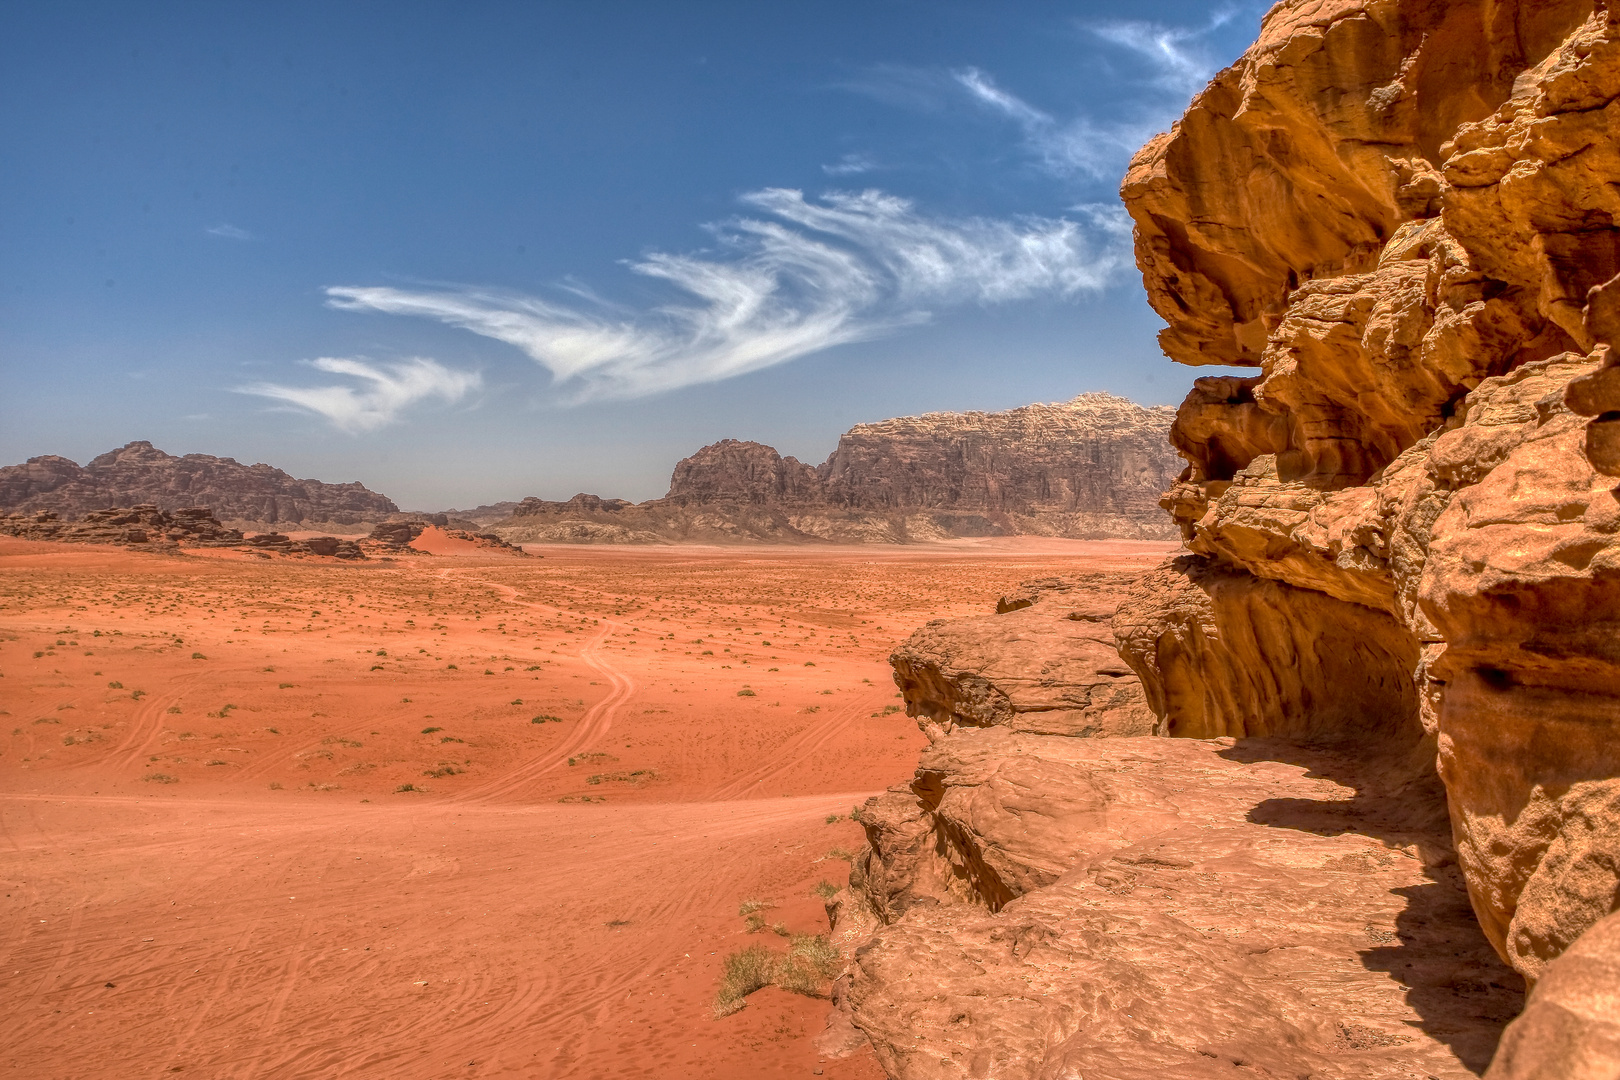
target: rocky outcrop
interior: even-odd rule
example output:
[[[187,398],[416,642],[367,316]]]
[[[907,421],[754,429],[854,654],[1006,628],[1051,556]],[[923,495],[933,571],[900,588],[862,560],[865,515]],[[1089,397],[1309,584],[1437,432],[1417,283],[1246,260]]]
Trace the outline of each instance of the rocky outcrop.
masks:
[[[1607,1080],[1620,1074],[1620,951],[1620,912],[1609,916],[1583,934],[1569,949],[1547,964],[1522,1015],[1507,1028],[1485,1080]]]
[[[64,521],[52,511],[37,511],[31,514],[0,515],[0,534],[22,539],[74,543],[125,545],[134,548],[240,548],[268,557],[268,553],[287,555],[315,555],[345,559],[365,559],[365,555],[354,541],[325,535],[296,540],[276,532],[244,536],[241,531],[223,526],[207,508],[196,507],[164,512],[151,503],[131,507],[92,511],[76,521]]]
[[[869,801],[860,814],[871,845],[852,873],[849,903],[872,908],[879,929],[855,953],[845,992],[849,1008],[890,1076],[912,1080],[1275,1076],[1468,1078],[1487,1064],[1501,1028],[1521,1004],[1520,982],[1477,933],[1455,866],[1446,866],[1447,828],[1434,783],[1390,781],[1410,774],[1402,761],[1263,740],[1085,739],[1021,734],[999,728],[963,728],[937,741],[923,757],[915,781]]]
[[[1167,408],[1146,408],[1108,394],[1086,394],[1065,403],[1033,405],[1000,413],[936,413],[856,426],[844,435],[828,461],[814,468],[761,443],[725,439],[702,449],[676,466],[667,496],[639,504],[581,494],[565,502],[524,499],[497,528],[518,542],[906,542],[968,537],[1028,534],[1088,538],[1166,539],[1176,532],[1156,511],[1157,498],[1181,464],[1163,440],[1174,413]]]
[[[1140,153],[1123,187],[1150,296],[1170,324],[1162,343],[1175,360],[1256,365],[1255,379],[1199,380],[1172,433],[1189,466],[1166,500],[1191,549],[1224,581],[1279,582],[1274,618],[1320,644],[1317,626],[1354,624],[1389,659],[1379,681],[1418,671],[1409,717],[1435,740],[1469,890],[1488,938],[1529,977],[1620,901],[1620,682],[1617,514],[1607,462],[1609,411],[1620,407],[1606,376],[1620,270],[1620,20],[1604,4],[1346,3],[1281,5],[1268,17],[1261,41],[1199,97],[1180,125]],[[1175,627],[1204,619],[1220,592],[1186,571],[1169,573],[1139,604],[1160,614],[1121,626],[1121,646],[1170,724],[1206,730],[1210,685],[1232,693],[1265,660],[1235,623],[1190,638]],[[1246,707],[1323,718],[1306,704],[1313,677],[1288,673]],[[1329,677],[1327,691],[1359,696],[1351,684]],[[1363,722],[1348,716],[1325,721],[1350,733]]]
[[[434,534],[435,539],[447,540],[459,547],[469,547],[491,553],[522,556],[526,554],[520,547],[511,544],[497,534],[445,527],[454,520],[442,514],[434,515],[420,515],[418,520],[405,519],[386,522],[376,525],[363,543],[374,551],[391,555],[432,553],[422,539],[425,533]]]
[[[1146,408],[1108,394],[1090,393],[1061,404],[1035,404],[999,413],[935,413],[856,426],[840,438],[837,449],[818,470],[830,505],[867,510],[925,509],[1062,520],[1069,517],[1130,522],[1154,522],[1157,498],[1180,465],[1165,453],[1163,434],[1173,415],[1169,408]],[[1071,531],[1085,527],[1075,520],[1058,527]]]
[[[1144,698],[1140,681],[1118,656],[1110,623],[1120,599],[1119,580],[1092,574],[1082,578],[1026,583],[1018,599],[1030,598],[997,614],[931,622],[911,635],[889,658],[909,715],[917,717],[934,739],[964,726],[1001,726],[1017,732],[1082,736],[1154,735],[1157,723]]]
[[[275,524],[314,523],[341,525],[378,521],[399,509],[389,500],[358,483],[330,484],[314,480],[300,480],[266,464],[243,465],[233,459],[197,454],[175,457],[153,447],[149,442],[137,441],[98,457],[83,467],[56,455],[32,458],[22,465],[0,467],[0,513],[22,513],[46,509],[72,520],[94,511],[145,504],[167,511],[202,506],[224,521]]]
[[[1620,894],[1620,364],[1620,11],[1603,0],[1283,0],[1266,17],[1259,42],[1197,97],[1180,124],[1139,153],[1123,185],[1149,298],[1168,324],[1160,342],[1174,360],[1257,369],[1197,380],[1169,434],[1187,466],[1162,499],[1188,552],[1137,583],[1112,627],[1161,732],[1192,741],[1074,739],[969,723],[940,724],[916,778],[864,812],[871,847],[841,906],[879,928],[855,956],[844,1000],[893,1077],[1159,1075],[1460,1076],[1483,1069],[1512,1004],[1510,967],[1537,988],[1492,1072],[1503,1077],[1606,1076],[1614,1072],[1615,913]],[[1360,837],[1412,853],[1410,881],[1349,880],[1307,899],[1316,871],[1349,864],[1320,844]],[[1301,780],[1340,779],[1355,796],[1255,791],[1264,757],[1309,765]],[[1393,895],[1400,964],[1381,966],[1378,946],[1350,944],[1350,925]],[[918,696],[971,720],[980,700],[941,687]],[[1230,897],[1244,913],[1224,936],[1214,912]],[[1012,594],[998,619],[1041,610]],[[1144,872],[1133,859],[1148,853],[1174,861]],[[954,685],[970,686],[973,664],[955,663]],[[1220,951],[1252,931],[1254,948]]]
[[[698,505],[729,503],[788,505],[818,504],[824,501],[816,470],[792,457],[783,457],[774,448],[755,442],[725,439],[701,449],[675,466],[666,498]]]

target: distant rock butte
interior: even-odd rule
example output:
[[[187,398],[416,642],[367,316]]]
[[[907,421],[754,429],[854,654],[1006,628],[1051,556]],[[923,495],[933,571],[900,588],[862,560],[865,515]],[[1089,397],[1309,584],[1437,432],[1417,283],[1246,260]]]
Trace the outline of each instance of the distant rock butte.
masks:
[[[1098,392],[1059,404],[1037,404],[999,413],[936,413],[860,425],[845,433],[829,460],[815,468],[760,443],[727,439],[705,447],[676,466],[666,497],[638,504],[583,494],[565,502],[525,499],[498,528],[513,541],[656,543],[681,541],[882,542],[1025,534],[1087,538],[1167,539],[1176,535],[1156,509],[1159,494],[1182,465],[1165,440],[1174,412],[1166,407],[1150,408]]]
[[[897,683],[932,740],[913,780],[866,805],[868,843],[833,911],[851,966],[834,999],[894,1078],[1399,1077],[1594,1080],[1620,1075],[1620,362],[1620,7],[1612,0],[1282,0],[1265,15],[1258,42],[1196,97],[1181,121],[1138,153],[1122,185],[1149,300],[1168,324],[1160,344],[1178,362],[1256,368],[1196,380],[1169,433],[1187,466],[1162,499],[1188,550],[1137,581],[1098,592],[1155,734],[1142,736],[1129,708],[1086,712],[1105,676],[1093,636],[1054,629],[1075,590],[1034,582],[982,617],[923,628],[894,654]],[[1527,983],[1530,1007],[1501,1037]]]
[[[30,458],[26,464],[0,467],[0,513],[25,513],[44,509],[70,519],[110,508],[149,504],[166,511],[205,506],[221,521],[272,524],[318,523],[331,526],[381,521],[398,510],[393,502],[358,483],[333,484],[297,478],[266,464],[244,465],[232,459],[200,454],[172,456],[141,440],[97,457],[83,467],[66,458],[52,455]]]

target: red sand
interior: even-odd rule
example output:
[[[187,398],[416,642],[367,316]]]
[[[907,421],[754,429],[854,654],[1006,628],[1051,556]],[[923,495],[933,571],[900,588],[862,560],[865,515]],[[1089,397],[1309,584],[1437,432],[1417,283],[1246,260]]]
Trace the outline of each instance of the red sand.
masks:
[[[781,943],[771,932],[746,936],[736,908],[748,897],[779,902],[766,916],[796,933],[827,930],[815,883],[842,884],[848,867],[828,850],[859,847],[859,826],[825,818],[910,775],[923,739],[898,706],[884,659],[891,646],[926,619],[982,611],[1016,580],[1074,569],[1145,567],[1163,558],[1167,545],[1015,540],[896,549],[532,548],[545,559],[423,557],[371,563],[202,559],[0,540],[0,876],[6,913],[0,953],[0,1067],[17,1077],[207,1076],[550,1077],[879,1077],[870,1053],[822,1063],[812,1046],[827,1004],[767,989],[731,1018],[710,1018],[721,957],[748,942]]]

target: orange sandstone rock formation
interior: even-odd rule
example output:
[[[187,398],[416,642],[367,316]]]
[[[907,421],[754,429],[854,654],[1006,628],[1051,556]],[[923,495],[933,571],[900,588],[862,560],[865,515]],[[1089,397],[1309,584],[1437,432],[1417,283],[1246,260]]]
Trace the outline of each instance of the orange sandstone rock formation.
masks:
[[[1284,0],[1266,16],[1259,41],[1197,97],[1180,123],[1139,152],[1122,187],[1150,300],[1168,323],[1160,342],[1181,363],[1253,367],[1255,375],[1198,378],[1169,434],[1188,466],[1162,500],[1188,552],[1138,581],[1111,626],[1160,733],[1201,742],[1135,738],[1103,743],[1016,730],[1009,673],[1080,660],[1085,649],[1066,643],[1014,647],[1011,622],[994,649],[978,624],[925,629],[896,655],[898,681],[935,740],[914,780],[867,805],[869,849],[838,908],[851,925],[874,928],[837,997],[894,1077],[1232,1075],[1234,1065],[1274,1076],[1469,1076],[1486,1067],[1518,973],[1536,990],[1491,1075],[1524,1079],[1614,1075],[1615,913],[1620,896],[1620,373],[1620,9],[1605,0]],[[1365,914],[1368,935],[1391,892],[1407,899],[1395,918],[1396,965],[1347,929]],[[1055,601],[1035,589],[979,622],[1027,617]],[[1321,877],[1363,855],[1402,879]],[[1348,799],[1311,785],[1327,779],[1354,790]],[[1265,761],[1306,765],[1292,779]],[[1370,843],[1358,856],[1326,844]]]
[[[1530,978],[1620,900],[1620,749],[1614,717],[1620,683],[1617,505],[1607,459],[1609,412],[1620,404],[1606,376],[1620,261],[1620,14],[1602,3],[1284,3],[1269,16],[1260,42],[1202,93],[1178,127],[1141,151],[1123,186],[1151,299],[1170,324],[1161,341],[1175,360],[1257,366],[1256,378],[1200,380],[1171,434],[1190,466],[1165,500],[1193,552],[1232,589],[1283,583],[1268,606],[1315,641],[1319,626],[1361,625],[1363,678],[1324,683],[1352,707],[1326,727],[1356,733],[1356,707],[1421,727],[1435,743],[1469,891],[1488,937]],[[1312,675],[1294,675],[1253,643],[1258,620],[1234,617],[1187,648],[1177,621],[1221,601],[1187,565],[1180,582],[1163,582],[1123,613],[1120,643],[1170,725],[1212,731],[1206,694],[1186,694],[1204,667],[1280,670],[1279,686],[1235,701],[1248,712],[1322,715],[1301,706]],[[1377,700],[1416,668],[1417,708]]]

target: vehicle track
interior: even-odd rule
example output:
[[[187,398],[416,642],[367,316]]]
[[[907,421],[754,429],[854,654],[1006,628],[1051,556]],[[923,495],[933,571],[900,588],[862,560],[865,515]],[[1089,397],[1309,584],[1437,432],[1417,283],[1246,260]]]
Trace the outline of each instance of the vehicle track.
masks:
[[[763,763],[716,789],[709,797],[715,801],[737,800],[760,794],[755,788],[783,776],[812,759],[841,737],[863,716],[870,712],[875,702],[881,706],[882,699],[875,695],[861,697],[830,715],[821,723],[811,725],[788,740]]]
[[[607,696],[594,704],[561,744],[489,781],[458,794],[448,801],[460,803],[495,801],[519,795],[538,778],[563,766],[570,757],[590,750],[606,736],[618,714],[634,695],[637,689],[635,681],[611,661],[602,648],[610,634],[625,625],[613,620],[602,620],[600,631],[581,647],[579,658],[593,670],[608,680],[611,688]],[[516,588],[497,582],[479,580],[472,582],[498,590],[511,605],[565,615],[566,610],[555,606],[522,600]]]

